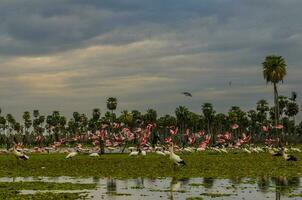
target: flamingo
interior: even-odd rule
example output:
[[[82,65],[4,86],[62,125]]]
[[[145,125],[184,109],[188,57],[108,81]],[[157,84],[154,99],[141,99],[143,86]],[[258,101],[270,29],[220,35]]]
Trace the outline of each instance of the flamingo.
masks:
[[[169,149],[170,151],[170,160],[172,161],[179,166],[180,165],[186,165],[186,164],[183,159],[182,159],[177,155],[175,154],[173,150],[174,146],[173,142]]]

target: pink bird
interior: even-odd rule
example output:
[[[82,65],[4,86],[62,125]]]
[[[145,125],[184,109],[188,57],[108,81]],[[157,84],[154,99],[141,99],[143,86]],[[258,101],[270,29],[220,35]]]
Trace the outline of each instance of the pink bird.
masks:
[[[262,126],[262,131],[264,132],[268,132],[269,128],[268,126]]]
[[[178,131],[178,127],[176,128],[175,129],[175,130],[170,129],[170,133],[173,135],[176,135]]]
[[[239,125],[237,124],[234,124],[230,127],[234,130],[239,128]]]
[[[274,127],[277,129],[283,129],[285,127],[281,124],[279,124]]]
[[[172,142],[172,138],[170,137],[168,137],[164,139],[165,143],[169,143]]]
[[[199,131],[198,133],[202,138],[205,134],[205,131],[201,130],[203,131]]]

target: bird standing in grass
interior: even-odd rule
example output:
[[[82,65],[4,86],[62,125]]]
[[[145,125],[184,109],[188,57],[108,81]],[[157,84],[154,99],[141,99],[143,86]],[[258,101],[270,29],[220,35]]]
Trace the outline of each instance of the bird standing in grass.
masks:
[[[283,153],[283,158],[287,161],[297,161],[297,158],[295,156],[288,154],[284,151],[283,151],[282,155]]]
[[[99,157],[99,153],[95,153],[97,152],[89,154],[90,157]]]
[[[141,152],[140,148],[138,151],[131,151],[129,155],[130,156],[138,156]]]
[[[79,150],[80,149],[74,149],[77,150],[70,153],[64,158],[69,159],[70,159],[74,157],[78,154]]]
[[[18,151],[15,147],[14,145],[13,150],[13,154],[14,154],[16,158],[24,160],[28,160],[29,158],[29,156],[28,156],[23,153]]]
[[[180,158],[180,156],[176,155],[173,150],[174,146],[173,142],[169,149],[170,151],[170,160],[172,161],[179,166],[180,165],[186,165],[186,164],[183,159]]]

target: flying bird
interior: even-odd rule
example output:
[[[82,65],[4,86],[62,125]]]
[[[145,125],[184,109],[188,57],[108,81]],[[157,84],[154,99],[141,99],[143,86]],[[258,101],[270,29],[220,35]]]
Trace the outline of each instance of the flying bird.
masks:
[[[188,97],[192,97],[192,94],[188,92],[183,92],[181,93]]]

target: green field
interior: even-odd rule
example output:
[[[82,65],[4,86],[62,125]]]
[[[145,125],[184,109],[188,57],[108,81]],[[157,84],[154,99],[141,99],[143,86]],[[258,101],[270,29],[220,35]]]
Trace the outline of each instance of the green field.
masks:
[[[30,159],[26,161],[18,160],[12,155],[0,155],[0,177],[26,177],[31,176],[35,177],[40,176],[54,177],[59,176],[84,177],[111,177],[124,179],[128,178],[145,177],[149,178],[168,177],[182,178],[199,177],[225,178],[244,177],[254,178],[265,176],[273,177],[278,176],[297,177],[301,176],[302,170],[302,154],[293,154],[298,158],[297,162],[292,163],[284,161],[282,157],[272,157],[269,153],[251,154],[240,152],[231,152],[227,154],[219,154],[209,152],[184,154],[179,154],[185,161],[188,165],[181,167],[177,167],[172,164],[168,156],[161,156],[154,154],[148,154],[144,157],[130,157],[126,154],[105,154],[98,158],[93,158],[86,155],[79,155],[67,161],[64,154],[35,154],[29,155]]]

